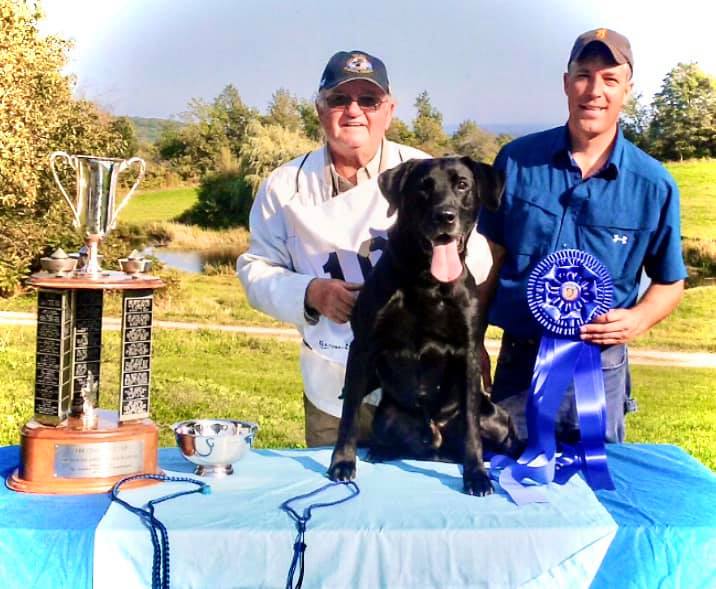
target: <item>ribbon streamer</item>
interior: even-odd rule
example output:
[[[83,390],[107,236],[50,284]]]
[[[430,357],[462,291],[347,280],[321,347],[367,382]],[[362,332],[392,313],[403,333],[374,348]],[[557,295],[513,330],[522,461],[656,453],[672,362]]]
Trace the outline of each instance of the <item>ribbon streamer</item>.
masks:
[[[579,340],[579,328],[610,309],[612,298],[612,281],[604,265],[591,255],[579,250],[560,250],[541,260],[532,272],[528,281],[527,300],[534,317],[544,329],[534,369],[526,410],[528,446],[516,462],[502,455],[491,463],[492,474],[499,477],[500,485],[517,504],[546,501],[545,495],[529,485],[555,483],[563,484],[577,472],[582,471],[591,489],[615,489],[607,466],[604,439],[606,424],[606,407],[599,346]],[[580,430],[580,441],[574,446],[563,446],[558,456],[555,435],[555,422],[564,393],[573,382]]]

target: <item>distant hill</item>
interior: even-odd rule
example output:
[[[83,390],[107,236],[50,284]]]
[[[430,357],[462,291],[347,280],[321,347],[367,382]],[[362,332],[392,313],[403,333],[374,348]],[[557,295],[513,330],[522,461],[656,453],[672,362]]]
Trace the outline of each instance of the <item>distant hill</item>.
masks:
[[[478,123],[479,127],[496,135],[503,134],[508,134],[515,138],[542,130],[548,129],[559,125],[559,123],[486,123]],[[446,132],[450,135],[456,132],[460,124],[446,124],[444,127]]]
[[[134,126],[140,143],[153,143],[157,141],[161,135],[164,128],[168,126],[173,127],[181,127],[185,123],[169,119],[156,118],[134,117],[128,117]]]
[[[480,125],[482,128],[495,134],[508,134],[516,138],[521,136],[559,126],[562,123],[541,123],[505,124],[496,123],[492,124],[488,124]]]
[[[134,124],[138,139],[142,143],[155,143],[160,136],[165,126],[182,127],[185,123],[170,119],[137,117],[129,116],[130,121]],[[503,134],[507,134],[515,138],[531,133],[560,125],[559,123],[487,123],[485,124],[478,124],[481,128],[496,135]],[[449,135],[453,135],[457,130],[460,124],[444,124],[445,132]]]

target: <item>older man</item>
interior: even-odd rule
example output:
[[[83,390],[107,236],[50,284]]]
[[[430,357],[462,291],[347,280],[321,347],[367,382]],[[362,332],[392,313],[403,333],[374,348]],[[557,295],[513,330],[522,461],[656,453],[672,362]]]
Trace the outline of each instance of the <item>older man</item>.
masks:
[[[253,306],[278,319],[295,324],[303,336],[301,351],[307,446],[334,444],[342,406],[341,398],[347,351],[352,335],[348,321],[358,290],[380,254],[385,240],[385,232],[393,220],[387,216],[387,204],[379,192],[376,180],[379,173],[409,159],[428,157],[424,152],[387,141],[384,136],[391,122],[395,106],[385,66],[381,60],[362,51],[349,51],[334,54],[326,66],[320,81],[316,106],[326,141],[325,146],[281,166],[271,174],[258,191],[250,215],[251,243],[249,251],[238,259],[237,273]],[[361,436],[364,440],[369,433],[373,407],[365,403],[361,415]]]
[[[686,272],[681,253],[679,194],[675,182],[663,166],[625,139],[618,125],[620,112],[632,89],[633,57],[629,41],[618,32],[602,28],[584,33],[576,39],[562,80],[569,110],[567,125],[517,139],[503,148],[494,165],[507,175],[502,208],[495,214],[482,210],[478,227],[490,240],[495,264],[487,286],[498,286],[489,308],[489,321],[505,329],[491,397],[511,412],[521,435],[525,436],[525,406],[541,331],[530,313],[525,294],[529,273],[542,257],[558,249],[578,248],[593,254],[605,264],[614,279],[614,308],[582,329],[581,339],[600,345],[607,406],[606,441],[624,441],[624,413],[632,408],[626,344],[668,315],[679,304]],[[573,391],[569,392],[561,409],[557,432],[568,440],[578,435]],[[642,268],[653,282],[642,298],[636,301]],[[490,288],[484,288],[485,302],[489,300]]]

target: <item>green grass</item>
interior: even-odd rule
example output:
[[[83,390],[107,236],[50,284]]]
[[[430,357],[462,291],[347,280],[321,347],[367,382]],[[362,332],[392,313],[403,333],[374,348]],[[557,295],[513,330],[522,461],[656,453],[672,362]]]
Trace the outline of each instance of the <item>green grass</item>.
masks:
[[[219,416],[258,421],[262,426],[257,445],[268,447],[295,447],[303,444],[302,384],[298,367],[298,344],[208,331],[200,332],[156,330],[151,414],[161,427],[161,444],[174,445],[169,425],[186,417]],[[716,370],[637,366],[633,367],[635,395],[640,402],[640,411],[628,419],[628,440],[634,442],[674,443],[684,448],[712,468],[716,468],[716,384]],[[250,307],[240,284],[233,274],[198,275],[167,271],[166,278],[179,284],[157,299],[156,318],[179,321],[274,326],[283,325]],[[0,340],[0,444],[17,443],[19,427],[31,418],[34,375],[34,328],[2,326]],[[632,344],[640,348],[716,352],[716,287],[689,288],[677,312]],[[716,160],[667,164],[682,189],[683,235],[716,239],[716,213],[712,204],[716,193]],[[122,221],[145,225],[156,221],[171,229],[167,222],[191,206],[196,200],[195,188],[146,192],[133,197],[121,216]],[[101,406],[116,409],[118,349],[118,332],[106,332],[104,339]],[[0,299],[0,310],[35,312],[36,293],[32,292],[9,299]],[[107,295],[105,315],[120,316],[120,296]],[[207,244],[218,236],[201,234],[200,242]],[[183,239],[195,240],[195,234],[183,231]],[[488,335],[497,338],[499,331],[492,327]],[[239,232],[236,241],[246,238]]]
[[[160,427],[160,443],[164,446],[174,446],[170,425],[182,419],[205,417],[227,417],[259,422],[261,429],[256,441],[259,447],[303,447],[302,383],[298,363],[298,343],[253,338],[240,335],[203,331],[193,332],[156,329],[155,333],[152,387],[152,418]],[[633,442],[677,444],[712,469],[716,466],[716,370],[634,366],[633,371],[634,395],[639,403],[639,412],[629,415],[627,440]],[[34,329],[29,327],[5,327],[0,338],[0,443],[17,445],[19,428],[31,418],[34,375]],[[118,381],[119,333],[104,331],[100,407],[116,410]]]
[[[632,366],[633,396],[637,399],[639,410],[627,417],[627,442],[665,443],[678,445],[710,468],[716,471],[716,369],[674,368],[647,366]]]
[[[233,273],[209,275],[172,272],[166,276],[175,276],[179,287],[169,290],[167,295],[158,296],[155,313],[156,319],[230,325],[249,325],[273,327],[290,327],[252,308],[248,303],[245,292]],[[698,287],[686,290],[680,306],[665,320],[630,344],[633,348],[681,351],[716,352],[716,287]],[[0,300],[0,311],[14,311],[35,312],[36,293],[31,291],[24,295]],[[110,293],[105,299],[105,315],[119,317],[121,313],[120,295]],[[488,337],[495,339],[500,337],[500,329],[491,326],[488,331]]]
[[[629,345],[636,348],[682,351],[701,351],[716,352],[716,293],[716,287],[698,287],[685,290],[683,299],[678,307],[670,316],[634,341]]]
[[[139,224],[162,221],[170,221],[192,206],[197,200],[197,189],[193,187],[179,188],[141,192],[134,195],[130,200],[119,216],[120,221],[128,223]]]
[[[198,226],[166,221],[148,223],[145,227],[147,234],[152,240],[159,242],[169,249],[196,250],[212,250],[220,253],[225,250],[240,253],[248,249],[250,235],[247,229],[243,227],[238,227],[222,230],[207,229]]]
[[[151,416],[160,428],[160,445],[174,446],[171,425],[179,420],[203,417],[225,417],[259,422],[261,429],[257,443],[258,447],[297,447],[303,445],[303,421],[302,384],[298,361],[298,344],[217,332],[164,330],[156,329],[154,339],[151,396]],[[4,327],[0,336],[0,383],[0,444],[19,444],[19,428],[31,418],[33,410],[34,364],[34,327]],[[100,407],[117,410],[119,352],[119,331],[104,331],[101,374]]]
[[[713,205],[716,195],[716,159],[706,159],[681,162],[670,162],[665,165],[676,179],[681,195],[682,231],[685,236],[706,239],[716,239],[716,209]],[[196,202],[196,188],[179,188],[162,190],[141,192],[132,197],[120,216],[120,220],[125,222],[143,224],[154,221],[170,221],[189,208]]]
[[[716,196],[716,158],[666,163],[666,168],[671,172],[680,188],[682,204],[682,219],[684,234],[689,237],[716,238],[716,211],[711,204]],[[196,203],[196,188],[187,187],[139,192],[132,198],[119,217],[123,222],[142,223],[153,221],[169,221]]]
[[[30,290],[22,294],[7,298],[0,297],[0,311],[25,312],[36,312],[36,291]]]
[[[671,162],[666,165],[667,169],[672,173],[680,189],[681,201],[682,233],[685,237],[707,239],[716,239],[716,177],[716,159],[708,159],[706,160],[693,160],[682,162]]]
[[[161,275],[166,280],[178,280],[178,288],[168,289],[166,293],[161,290],[157,291],[155,311],[155,319],[230,325],[251,325],[273,327],[290,327],[252,308],[248,303],[244,289],[235,274],[229,273],[209,275],[167,271]],[[30,290],[24,294],[9,298],[0,298],[0,311],[36,312],[36,291]],[[121,313],[121,293],[108,292],[105,297],[104,306],[105,316],[119,317]]]
[[[248,303],[245,292],[237,277],[233,274],[206,275],[182,273],[179,291],[171,295],[171,300],[160,301],[157,310],[157,318],[169,320],[214,323],[229,325],[252,325],[276,327],[290,327],[252,308]]]

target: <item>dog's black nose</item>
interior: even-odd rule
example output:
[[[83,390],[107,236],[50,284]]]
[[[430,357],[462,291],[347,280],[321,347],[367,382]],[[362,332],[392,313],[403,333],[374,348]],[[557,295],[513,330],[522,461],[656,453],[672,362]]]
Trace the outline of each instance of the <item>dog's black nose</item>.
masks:
[[[456,214],[453,210],[443,209],[445,210],[435,211],[434,216],[435,221],[445,224],[453,224],[456,219]]]

